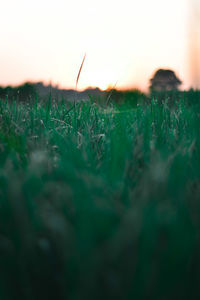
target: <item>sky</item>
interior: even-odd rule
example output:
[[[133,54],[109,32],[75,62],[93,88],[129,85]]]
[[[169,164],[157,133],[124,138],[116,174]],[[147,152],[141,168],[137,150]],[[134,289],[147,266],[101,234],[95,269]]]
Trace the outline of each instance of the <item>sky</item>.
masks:
[[[199,8],[199,0],[125,0],[121,1],[115,0],[40,0],[7,0],[1,3],[0,34],[0,86],[9,84],[16,85],[28,81],[42,81],[58,85],[63,88],[75,88],[77,75],[83,58],[86,52],[86,57],[79,80],[78,88],[83,89],[90,86],[97,86],[102,89],[115,86],[119,88],[138,88],[147,92],[150,79],[158,68],[172,68],[183,82],[182,89],[186,89],[200,83],[196,57],[200,48],[196,41],[199,35],[197,28],[197,23]]]

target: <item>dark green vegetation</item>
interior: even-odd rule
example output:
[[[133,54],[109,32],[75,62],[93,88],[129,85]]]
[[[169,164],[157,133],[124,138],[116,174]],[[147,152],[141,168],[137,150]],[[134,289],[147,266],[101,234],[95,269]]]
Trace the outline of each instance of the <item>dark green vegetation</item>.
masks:
[[[44,103],[35,101],[19,103],[2,99],[0,103],[0,300],[27,299],[71,299],[75,300],[84,299],[199,299],[200,267],[200,92],[190,92],[178,95],[175,103],[167,105],[167,99],[161,104],[163,98],[158,96],[159,101],[146,99],[146,104],[139,104],[131,110],[128,105],[115,106],[111,104],[106,108],[93,103],[80,103],[73,105],[51,101]]]
[[[78,91],[71,89],[62,89],[57,86],[51,85],[52,84],[46,85],[42,82],[30,83],[32,82],[27,82],[23,84],[18,86],[12,86],[0,87],[0,99],[5,99],[14,100],[18,102],[25,102],[29,101],[34,98],[38,98],[43,101],[48,101],[50,95],[58,102],[63,100],[68,101],[74,101],[75,98],[78,101],[88,100],[91,99],[92,103],[94,100],[100,104],[108,104],[111,100],[119,105],[126,103],[127,105],[131,106],[135,106],[139,102],[143,101],[146,97],[143,93],[136,89],[128,91],[121,91],[114,89],[103,91],[98,88],[94,88],[90,87],[82,91]]]
[[[30,101],[32,98],[37,96],[37,91],[34,85],[34,84],[27,82],[22,85],[15,87],[8,86],[4,87],[1,87],[0,85],[0,98],[8,98],[14,100],[18,101],[16,102],[23,101]]]

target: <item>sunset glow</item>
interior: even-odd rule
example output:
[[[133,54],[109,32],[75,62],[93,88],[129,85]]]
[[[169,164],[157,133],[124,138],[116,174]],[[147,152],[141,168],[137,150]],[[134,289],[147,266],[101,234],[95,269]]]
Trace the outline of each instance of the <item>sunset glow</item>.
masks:
[[[185,0],[170,0],[166,1],[154,0],[146,0],[136,1],[130,0],[118,1],[110,0],[96,1],[88,0],[82,1],[78,0],[72,1],[61,0],[55,1],[47,1],[7,0],[2,3],[2,9],[3,13],[0,20],[1,39],[0,62],[1,67],[0,78],[0,85],[19,84],[27,80],[37,81],[52,82],[66,88],[74,88],[78,71],[85,52],[86,58],[79,80],[78,88],[83,89],[89,86],[96,86],[105,89],[116,84],[118,88],[128,88],[137,87],[143,90],[148,90],[149,79],[158,67],[173,69],[184,83],[182,88],[188,88],[195,82],[191,74],[191,68],[189,54],[191,50],[188,26],[188,20],[191,16],[188,12],[189,1]]]

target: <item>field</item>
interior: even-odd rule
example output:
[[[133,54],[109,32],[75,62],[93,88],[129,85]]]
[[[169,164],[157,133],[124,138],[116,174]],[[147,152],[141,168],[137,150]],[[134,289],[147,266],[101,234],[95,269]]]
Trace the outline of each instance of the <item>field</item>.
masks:
[[[0,300],[27,299],[56,299],[85,300],[94,299],[154,299],[200,299],[200,293],[200,145],[200,92],[180,93],[172,104],[166,96],[164,103],[153,97],[144,103],[140,102],[133,106],[127,104],[117,105],[109,101],[108,106],[93,102],[69,103],[65,101],[57,102],[50,98],[46,103],[33,98],[30,102],[19,102],[1,98],[0,105]]]

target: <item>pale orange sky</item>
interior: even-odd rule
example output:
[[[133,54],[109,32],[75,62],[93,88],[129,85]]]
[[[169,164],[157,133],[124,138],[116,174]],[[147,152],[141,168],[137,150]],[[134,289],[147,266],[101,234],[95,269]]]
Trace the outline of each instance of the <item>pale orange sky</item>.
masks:
[[[189,16],[188,9],[188,0],[142,0],[138,1],[130,0],[119,1],[115,0],[103,0],[99,1],[91,0],[75,0],[71,1],[61,0],[54,1],[48,0],[36,0],[32,1],[24,0],[7,0],[1,3],[0,33],[1,37],[0,54],[0,84],[19,84],[27,80],[52,82],[66,88],[74,88],[78,71],[85,52],[87,54],[78,85],[80,89],[90,86],[98,86],[103,89],[116,84],[118,88],[125,88],[136,87],[147,91],[149,79],[157,68],[172,68],[184,83],[183,88],[188,88],[194,83],[191,74],[189,51],[189,39],[188,20]]]

